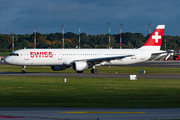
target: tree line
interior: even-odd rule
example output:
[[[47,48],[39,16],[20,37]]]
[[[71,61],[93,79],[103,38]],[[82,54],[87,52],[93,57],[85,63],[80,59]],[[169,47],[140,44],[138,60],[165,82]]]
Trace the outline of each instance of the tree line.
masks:
[[[80,34],[81,38],[80,40],[81,46],[79,47],[84,48],[109,48],[109,34],[93,35],[87,35],[86,33],[82,33]],[[54,48],[62,48],[62,38],[63,34],[62,33],[58,33],[42,34],[37,32],[36,35],[36,48],[49,48],[47,47]],[[150,35],[145,36],[141,33],[135,33],[125,32],[127,33],[122,33],[122,48],[138,48],[142,46],[148,38]],[[14,37],[14,48],[15,50],[27,48],[33,48],[34,46],[34,33],[32,34],[23,34],[25,35],[15,34]],[[64,48],[73,48],[78,47],[79,43],[79,35],[76,34],[71,32],[68,32],[64,34]],[[0,34],[0,52],[8,52],[12,51],[12,35],[4,34]],[[167,35],[166,38],[166,49],[180,49],[180,37],[178,36],[171,36]],[[112,34],[110,37],[111,43],[111,47],[114,48],[119,48],[120,46],[120,34]],[[163,36],[163,39],[161,49],[164,50],[165,48],[165,36]]]

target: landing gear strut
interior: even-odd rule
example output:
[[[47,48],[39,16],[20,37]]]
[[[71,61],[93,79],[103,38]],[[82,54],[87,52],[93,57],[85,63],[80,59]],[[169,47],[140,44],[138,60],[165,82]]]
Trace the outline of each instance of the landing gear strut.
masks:
[[[22,70],[21,73],[24,74],[25,74],[25,70],[26,66],[22,66]]]

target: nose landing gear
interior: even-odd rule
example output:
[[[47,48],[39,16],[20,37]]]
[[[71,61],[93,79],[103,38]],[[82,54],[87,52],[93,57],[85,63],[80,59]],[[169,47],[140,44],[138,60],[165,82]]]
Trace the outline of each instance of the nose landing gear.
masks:
[[[26,66],[22,66],[22,70],[21,73],[24,74],[25,74],[25,70]]]

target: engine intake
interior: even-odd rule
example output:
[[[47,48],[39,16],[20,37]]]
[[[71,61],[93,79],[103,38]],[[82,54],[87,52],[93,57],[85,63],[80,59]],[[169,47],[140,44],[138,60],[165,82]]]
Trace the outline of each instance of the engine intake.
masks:
[[[72,69],[75,71],[83,71],[88,69],[89,67],[87,63],[88,62],[83,61],[80,61],[72,63]]]

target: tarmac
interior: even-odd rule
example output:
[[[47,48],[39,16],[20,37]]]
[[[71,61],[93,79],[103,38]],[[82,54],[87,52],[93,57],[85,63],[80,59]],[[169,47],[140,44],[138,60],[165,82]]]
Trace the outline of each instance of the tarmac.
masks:
[[[0,119],[9,120],[17,120],[15,119],[22,120],[166,120],[175,120],[180,119],[180,108],[0,108]]]
[[[29,76],[33,77],[31,76],[40,77],[66,77],[64,78],[72,77],[81,77],[98,78],[130,78],[130,75],[134,75],[132,74],[99,74],[83,73],[29,73],[23,74],[19,72],[0,72],[0,76]],[[139,79],[180,79],[180,74],[136,74],[138,80]]]

